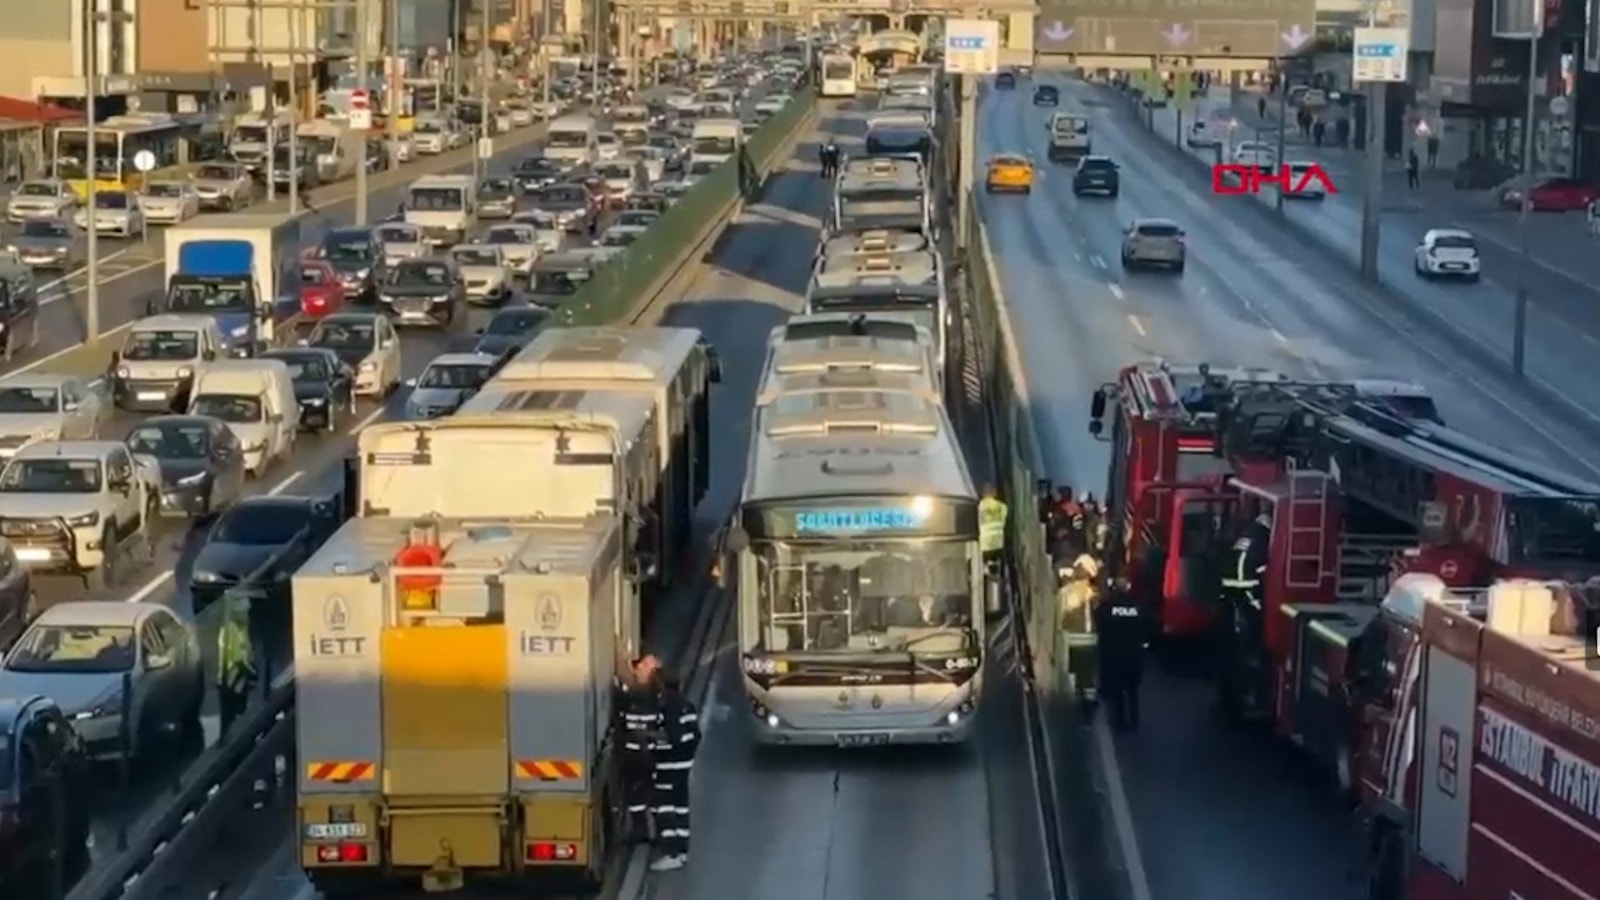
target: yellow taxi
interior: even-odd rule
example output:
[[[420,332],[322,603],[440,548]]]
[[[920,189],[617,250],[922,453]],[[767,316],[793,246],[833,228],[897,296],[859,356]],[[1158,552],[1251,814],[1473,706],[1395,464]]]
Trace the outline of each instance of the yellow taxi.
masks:
[[[1022,156],[1010,154],[1000,154],[988,159],[985,185],[988,193],[1013,192],[1030,193],[1035,175],[1030,161]]]

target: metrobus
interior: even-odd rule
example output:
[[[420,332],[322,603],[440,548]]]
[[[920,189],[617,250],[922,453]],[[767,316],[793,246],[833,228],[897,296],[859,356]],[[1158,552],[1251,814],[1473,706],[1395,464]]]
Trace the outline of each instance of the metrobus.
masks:
[[[756,743],[851,747],[893,744],[954,744],[970,737],[981,691],[985,574],[978,542],[977,496],[958,440],[940,401],[928,391],[925,374],[858,371],[791,374],[757,409],[740,503],[723,542],[723,570],[737,602],[738,643]]]
[[[188,162],[189,144],[200,139],[202,127],[198,122],[160,113],[139,113],[109,117],[95,127],[96,187],[105,190],[137,190],[143,186],[144,175],[135,168],[134,158],[142,151],[150,151],[155,157],[155,171]],[[67,182],[82,199],[87,193],[88,129],[83,123],[59,127],[54,134],[54,176]]]
[[[821,56],[819,62],[820,80],[820,95],[826,98],[855,97],[857,93],[857,68],[855,58],[848,54],[830,53]]]
[[[940,369],[944,372],[950,364],[949,352],[952,312],[939,252],[931,247],[918,250],[888,249],[820,258],[816,263],[803,310],[806,314],[829,313],[847,313],[909,322],[925,329],[935,338]]]

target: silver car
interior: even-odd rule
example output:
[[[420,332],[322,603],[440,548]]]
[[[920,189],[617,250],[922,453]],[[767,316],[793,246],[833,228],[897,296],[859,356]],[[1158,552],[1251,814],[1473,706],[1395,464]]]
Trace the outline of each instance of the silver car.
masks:
[[[243,164],[228,162],[208,162],[199,166],[191,175],[191,181],[202,209],[232,211],[248,205],[253,198],[254,182],[249,170]]]
[[[23,264],[36,269],[52,269],[65,271],[73,269],[82,261],[82,251],[79,243],[77,230],[71,222],[64,218],[41,218],[26,221],[21,225],[20,232],[9,242],[7,249],[14,253]]]
[[[512,180],[507,178],[495,178],[482,181],[478,190],[478,216],[480,220],[499,219],[510,219],[517,211],[517,189]]]
[[[1184,270],[1186,259],[1185,235],[1182,229],[1172,220],[1153,218],[1145,218],[1132,221],[1124,231],[1121,250],[1121,262],[1124,269],[1133,269],[1145,267],[1165,267],[1180,273]]]
[[[532,225],[513,222],[509,224],[497,224],[486,229],[478,240],[480,244],[499,248],[503,256],[505,266],[513,271],[514,275],[526,277],[541,252],[537,229]]]
[[[81,229],[90,228],[91,220],[98,235],[108,233],[127,238],[137,234],[143,235],[145,231],[145,218],[141,210],[136,196],[126,191],[100,191],[95,196],[95,210],[79,209],[74,216],[75,224]]]
[[[375,238],[382,247],[386,266],[393,266],[405,260],[424,257],[429,253],[421,229],[413,225],[395,222],[378,225],[374,232]]]
[[[511,296],[511,279],[503,251],[499,246],[487,244],[467,244],[452,248],[448,255],[456,264],[465,283],[466,296],[469,302],[487,305],[499,305],[505,303]]]
[[[198,192],[191,183],[179,181],[156,181],[148,184],[139,196],[139,206],[147,221],[153,224],[175,225],[199,214],[201,205]]]
[[[6,217],[8,221],[15,223],[37,218],[52,219],[67,216],[77,205],[77,197],[66,183],[57,179],[28,180],[19,186],[9,199],[6,209]]]
[[[200,646],[195,630],[163,605],[148,602],[80,601],[55,604],[38,616],[0,663],[0,697],[44,696],[54,700],[74,724],[93,760],[115,760],[128,756],[146,761],[189,744],[197,745],[202,737],[200,716],[206,689]]]
[[[451,414],[492,376],[498,360],[495,356],[479,353],[450,353],[439,356],[431,362],[420,377],[407,383],[413,388],[406,405],[406,417],[409,421],[436,418]]]
[[[0,379],[0,460],[10,459],[23,447],[42,441],[71,440],[91,440],[97,438],[110,417],[112,408],[104,391],[91,386],[89,379],[82,376],[36,372],[18,372]]]

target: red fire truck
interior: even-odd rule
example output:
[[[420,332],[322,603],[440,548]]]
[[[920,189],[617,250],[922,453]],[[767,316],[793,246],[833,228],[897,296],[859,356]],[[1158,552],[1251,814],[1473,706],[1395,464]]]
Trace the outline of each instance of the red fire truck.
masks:
[[[1581,582],[1600,572],[1600,486],[1553,472],[1399,408],[1357,383],[1297,383],[1253,373],[1213,375],[1211,395],[1199,403],[1168,364],[1127,371],[1115,391],[1096,392],[1090,431],[1117,404],[1107,508],[1113,512],[1108,566],[1130,578],[1140,602],[1157,609],[1167,634],[1209,633],[1221,709],[1229,720],[1264,720],[1334,772],[1345,791],[1356,788],[1356,757],[1368,729],[1350,675],[1364,653],[1374,665],[1392,659],[1421,622],[1393,605],[1379,605],[1394,578],[1405,573],[1430,573],[1451,586],[1482,585],[1497,578],[1524,577]],[[1233,540],[1263,514],[1270,519],[1266,572],[1257,595],[1244,602],[1219,590]]]
[[[1401,655],[1357,669],[1366,720],[1382,726],[1370,728],[1361,763],[1361,779],[1370,825],[1371,900],[1594,900],[1600,896],[1600,706],[1600,659],[1596,655],[1595,600],[1561,584],[1509,579],[1477,591],[1453,591],[1432,575],[1408,575],[1398,581],[1384,605],[1408,605],[1422,625],[1393,648]]]

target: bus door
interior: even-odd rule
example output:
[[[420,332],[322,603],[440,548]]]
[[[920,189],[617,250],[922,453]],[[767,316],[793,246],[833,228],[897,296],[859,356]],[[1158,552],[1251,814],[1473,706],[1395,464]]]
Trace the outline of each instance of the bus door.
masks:
[[[1170,634],[1191,634],[1209,625],[1220,589],[1222,566],[1226,561],[1227,528],[1238,506],[1238,495],[1192,487],[1174,489],[1164,499],[1169,505],[1165,523],[1167,531],[1162,562],[1161,587],[1161,617],[1163,632]]]

